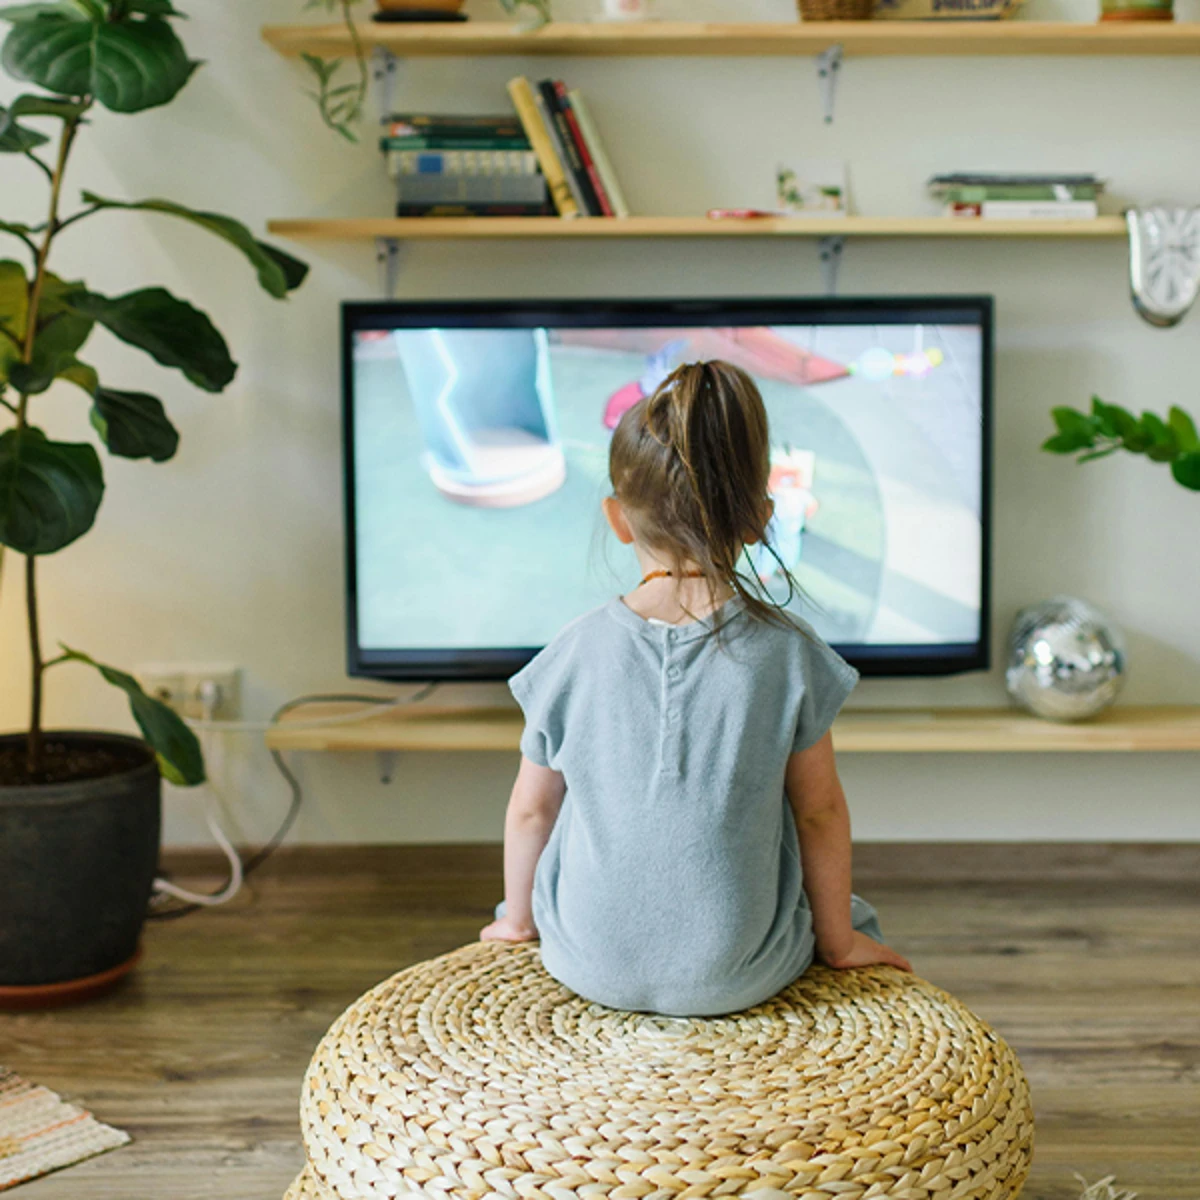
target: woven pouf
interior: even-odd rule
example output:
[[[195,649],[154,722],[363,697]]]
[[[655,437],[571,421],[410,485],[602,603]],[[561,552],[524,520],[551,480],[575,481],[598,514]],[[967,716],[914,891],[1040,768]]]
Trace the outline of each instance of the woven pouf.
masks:
[[[308,1164],[285,1200],[390,1200],[394,1197],[545,1200],[680,1200],[743,1195],[762,1200],[1000,1200],[1018,1193],[1029,1166],[1034,1128],[1027,1084],[1016,1056],[1005,1042],[949,994],[890,967],[841,972],[815,967],[773,999],[747,1012],[716,1018],[673,1018],[608,1010],[579,998],[546,975],[536,947],[476,944],[403,971],[366,994],[335,1023],[318,1049],[305,1079],[300,1110]]]

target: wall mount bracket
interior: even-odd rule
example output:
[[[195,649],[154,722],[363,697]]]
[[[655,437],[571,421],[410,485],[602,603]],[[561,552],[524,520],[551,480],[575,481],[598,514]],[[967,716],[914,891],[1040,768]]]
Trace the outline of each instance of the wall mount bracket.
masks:
[[[381,237],[376,239],[377,256],[380,272],[380,286],[384,299],[390,300],[395,297],[401,262],[401,240],[393,237]]]
[[[819,54],[816,59],[818,82],[821,98],[824,122],[829,125],[833,122],[837,81],[844,56],[843,44],[836,43]]]
[[[395,86],[399,72],[399,58],[390,50],[384,47],[374,47],[371,58],[371,74],[374,85],[376,104],[381,117],[389,117],[394,110],[393,98]]]
[[[818,245],[823,287],[828,296],[836,295],[839,269],[845,246],[846,236],[839,234],[820,237]]]

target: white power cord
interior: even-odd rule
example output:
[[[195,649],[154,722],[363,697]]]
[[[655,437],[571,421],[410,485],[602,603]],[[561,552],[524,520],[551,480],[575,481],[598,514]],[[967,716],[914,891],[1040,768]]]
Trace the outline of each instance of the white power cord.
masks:
[[[161,878],[156,878],[153,885],[154,897],[171,897],[185,902],[187,907],[151,914],[160,917],[181,916],[198,908],[215,907],[228,903],[240,892],[247,875],[269,857],[287,835],[298,813],[302,798],[302,787],[278,750],[271,749],[272,759],[291,790],[292,802],[280,827],[266,845],[245,863],[220,826],[215,809],[218,791],[209,779],[207,789],[205,820],[212,836],[229,863],[229,880],[219,892],[208,894],[192,892]],[[282,705],[267,722],[246,722],[215,720],[214,714],[220,700],[219,689],[211,686],[200,697],[204,706],[203,718],[185,722],[199,733],[264,733],[276,727],[287,713],[306,704],[360,702],[364,707],[351,713],[312,721],[288,723],[294,728],[348,724],[378,716],[382,712],[416,703],[424,699],[438,687],[438,683],[427,683],[408,696],[392,700],[367,695],[319,694],[298,697]]]

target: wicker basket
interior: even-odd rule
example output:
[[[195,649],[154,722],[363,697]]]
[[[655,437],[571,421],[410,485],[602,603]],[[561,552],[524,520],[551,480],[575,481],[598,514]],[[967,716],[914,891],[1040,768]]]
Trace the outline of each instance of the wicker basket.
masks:
[[[864,20],[872,18],[876,0],[797,0],[802,20],[809,21],[852,20]]]

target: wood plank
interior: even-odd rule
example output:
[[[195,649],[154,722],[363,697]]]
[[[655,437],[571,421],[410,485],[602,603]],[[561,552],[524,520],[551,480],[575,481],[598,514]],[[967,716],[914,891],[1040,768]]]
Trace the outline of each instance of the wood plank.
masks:
[[[1200,750],[1200,707],[1117,707],[1088,722],[1065,724],[1048,722],[1011,709],[848,710],[839,717],[833,728],[838,751],[850,753],[987,753],[1172,752]],[[322,715],[334,716],[336,707],[306,709],[267,734],[267,745],[274,749],[343,752],[393,750],[416,751],[517,751],[523,717],[517,708],[458,709],[424,704],[393,709],[350,723],[322,725]]]
[[[360,23],[358,30],[364,46],[385,48],[400,56],[694,56],[749,57],[812,56],[838,43],[848,56],[1015,56],[1031,55],[1096,56],[1135,55],[1175,56],[1200,54],[1200,23],[1110,23],[1012,21],[906,22],[874,21],[763,23],[648,22],[624,24],[555,22],[533,32],[521,32],[514,23],[410,24]],[[281,54],[294,57],[304,52],[336,57],[353,52],[350,36],[342,25],[271,25],[262,30],[263,39]]]
[[[1121,216],[1105,216],[1089,220],[994,220],[930,217],[873,217],[869,216],[726,219],[646,216],[625,218],[583,218],[570,220],[548,217],[294,218],[268,220],[268,230],[274,235],[296,239],[348,241],[384,239],[411,240],[470,240],[504,238],[736,238],[810,238],[834,235],[877,238],[1026,239],[1105,239],[1126,237],[1126,224]]]
[[[395,970],[473,939],[502,888],[499,846],[287,847],[226,907],[149,927],[145,962],[120,990],[93,1003],[52,1013],[0,1015],[0,1054],[6,1064],[86,1105],[135,1136],[133,1145],[21,1187],[22,1200],[278,1200],[303,1160],[296,1112],[300,1082],[313,1048],[331,1021],[361,992]],[[1091,1180],[1113,1173],[1120,1184],[1157,1200],[1196,1200],[1200,1193],[1200,1022],[1200,895],[1195,886],[1200,846],[959,845],[858,846],[860,888],[877,903],[890,936],[932,978],[989,1019],[1017,1050],[1031,1079],[1037,1120],[1037,1152],[1025,1194],[1038,1200],[1078,1200],[1077,1170]],[[211,868],[213,857],[192,851],[168,854],[165,866],[180,879]]]

